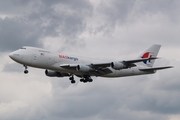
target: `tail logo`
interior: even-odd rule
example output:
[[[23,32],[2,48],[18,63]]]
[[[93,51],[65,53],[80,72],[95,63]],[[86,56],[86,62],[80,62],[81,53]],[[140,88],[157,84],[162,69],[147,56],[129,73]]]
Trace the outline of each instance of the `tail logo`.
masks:
[[[153,57],[153,53],[149,52],[147,52],[143,54],[141,58],[152,58]],[[144,60],[143,63],[146,64],[149,62],[150,64],[151,62],[151,60]]]

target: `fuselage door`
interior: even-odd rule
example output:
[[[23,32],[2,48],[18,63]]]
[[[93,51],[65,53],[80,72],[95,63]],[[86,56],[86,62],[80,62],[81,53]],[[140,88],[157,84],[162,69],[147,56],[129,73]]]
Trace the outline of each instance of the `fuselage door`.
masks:
[[[36,62],[37,60],[37,56],[38,55],[34,54],[32,56],[32,63]]]

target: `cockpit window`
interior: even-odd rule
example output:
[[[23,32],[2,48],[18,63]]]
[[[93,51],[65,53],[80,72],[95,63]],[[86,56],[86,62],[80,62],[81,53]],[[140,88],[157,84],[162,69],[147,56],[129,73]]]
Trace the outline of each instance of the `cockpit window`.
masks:
[[[40,50],[39,51],[39,52],[50,53],[50,51]]]
[[[23,47],[22,47],[21,49],[27,49]]]

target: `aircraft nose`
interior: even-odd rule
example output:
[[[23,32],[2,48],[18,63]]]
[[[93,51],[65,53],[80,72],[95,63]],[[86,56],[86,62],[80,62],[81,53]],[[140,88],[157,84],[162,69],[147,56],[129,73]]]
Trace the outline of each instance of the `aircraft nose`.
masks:
[[[13,52],[9,54],[9,56],[12,60],[13,57]]]
[[[20,56],[17,51],[15,51],[11,53],[10,52],[9,57],[14,60],[19,60]]]

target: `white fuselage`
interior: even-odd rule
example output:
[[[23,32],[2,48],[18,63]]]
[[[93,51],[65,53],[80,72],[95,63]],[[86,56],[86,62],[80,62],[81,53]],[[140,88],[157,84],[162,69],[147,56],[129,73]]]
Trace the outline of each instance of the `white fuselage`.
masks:
[[[60,72],[61,73],[69,73],[79,75],[81,75],[85,73],[75,70],[77,69],[71,70],[60,67],[60,65],[68,64],[75,65],[82,65],[80,64],[87,65],[93,63],[99,63],[103,61],[95,61],[91,59],[87,58],[78,57],[65,55],[63,54],[58,54],[50,52],[50,51],[38,48],[30,47],[23,47],[23,48],[13,52],[9,55],[12,59],[21,64],[28,66],[44,69],[47,69]],[[155,72],[149,72],[141,71],[140,72],[139,67],[133,67],[125,69],[117,70],[115,70],[110,67],[108,68],[113,72],[102,76],[100,77],[116,77],[131,76],[136,75],[151,74]]]

